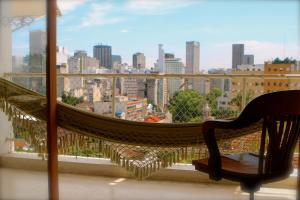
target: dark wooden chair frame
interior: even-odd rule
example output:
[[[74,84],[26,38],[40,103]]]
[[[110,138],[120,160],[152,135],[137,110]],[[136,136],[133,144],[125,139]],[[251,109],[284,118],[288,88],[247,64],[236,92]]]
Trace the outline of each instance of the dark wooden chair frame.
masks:
[[[250,193],[250,200],[254,199],[254,192],[260,189],[261,184],[275,181],[283,179],[289,176],[293,168],[292,163],[294,150],[297,143],[300,131],[300,90],[291,90],[287,91],[283,91],[266,94],[258,97],[249,103],[236,120],[216,120],[206,121],[203,125],[203,131],[205,142],[209,151],[209,158],[201,160],[194,160],[193,164],[197,170],[208,173],[210,178],[214,180],[226,179],[240,182],[242,190]],[[262,120],[262,129],[259,154],[249,154],[249,156],[256,157],[255,169],[255,173],[247,173],[247,166],[245,172],[242,169],[244,165],[236,160],[232,160],[225,155],[221,155],[219,149],[215,135],[215,129],[241,129],[259,121]],[[229,166],[230,170],[225,167]]]

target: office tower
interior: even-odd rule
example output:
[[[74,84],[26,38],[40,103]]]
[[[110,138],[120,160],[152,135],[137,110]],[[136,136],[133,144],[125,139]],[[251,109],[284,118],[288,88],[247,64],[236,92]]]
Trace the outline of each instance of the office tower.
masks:
[[[168,93],[167,88],[167,79],[165,78],[158,80],[157,99],[157,104],[160,108],[161,110],[165,110],[167,103],[167,97]],[[165,53],[163,49],[163,45],[159,43],[158,48],[158,57],[157,62],[155,65],[156,70],[160,73],[166,73],[165,62]]]
[[[200,43],[196,41],[189,41],[187,42],[186,43],[186,69],[185,73],[189,74],[193,74],[200,73]],[[187,79],[188,85],[191,85],[193,90],[200,91],[201,84],[201,80],[197,79],[189,79],[188,81]]]
[[[112,55],[112,65],[114,69],[117,69],[120,64],[121,66],[122,60],[122,59],[120,55]]]
[[[111,46],[100,44],[102,45],[95,45],[93,48],[93,57],[98,59],[100,62],[99,67],[105,67],[109,69],[112,69],[112,50]]]
[[[159,53],[158,55],[159,57],[156,64],[155,63],[156,69],[159,73],[181,74],[184,74],[185,72],[184,66],[180,58],[175,58],[175,55],[170,53],[165,53],[163,49],[163,45],[159,44]],[[157,87],[157,102],[158,106],[162,109],[164,109],[167,104],[168,97],[171,98],[176,91],[180,89],[184,82],[184,80],[178,79],[168,79],[168,80],[164,78],[165,79],[162,79],[158,80]]]
[[[243,64],[246,65],[254,65],[254,55],[244,55],[243,58]]]
[[[243,64],[244,52],[244,44],[232,44],[232,69],[235,70],[237,69],[237,66]]]
[[[27,63],[25,65],[25,58],[22,56],[12,56],[12,72],[16,73],[20,72],[24,72],[26,71]],[[28,87],[29,81],[28,83],[28,78],[24,77],[12,77],[12,81],[15,83],[16,83],[25,87]]]
[[[100,61],[96,58],[95,58],[88,56],[87,52],[83,50],[78,50],[74,52],[74,57],[79,59],[80,63],[80,72],[82,73],[84,71],[86,72],[92,69],[96,70],[95,69],[99,68],[99,65]]]
[[[148,100],[151,104],[157,105],[157,101],[158,87],[158,80],[156,79],[146,79],[146,96]]]
[[[199,73],[200,71],[200,43],[196,41],[189,41],[187,42],[186,43],[186,73],[190,73],[192,74]]]
[[[146,59],[145,61],[145,57],[143,53],[138,52],[134,54],[133,53],[133,57],[132,66],[137,69],[144,69],[146,64],[145,63]]]
[[[24,58],[21,56],[12,56],[12,72],[23,72],[24,64]]]
[[[33,73],[42,73],[46,71],[46,42],[47,44],[46,36],[46,32],[43,30],[35,30],[30,32],[29,37],[29,50],[30,48],[29,65],[28,72]],[[46,79],[41,77],[31,77],[29,78],[28,79],[28,87],[33,90],[42,94],[45,94],[46,90]]]
[[[156,65],[157,72],[158,71],[161,73],[165,73],[165,54],[163,49],[163,45],[161,44],[159,44],[158,53],[158,59]]]
[[[46,31],[44,30],[34,30],[36,31],[31,31],[30,34],[29,38],[30,42],[30,55],[38,55],[45,54],[46,48],[47,39],[46,38]]]
[[[87,57],[88,56],[86,51],[82,50],[77,50],[76,52],[75,50],[74,57],[79,57],[77,58],[83,57]]]
[[[169,56],[173,54],[166,54],[165,59],[165,61],[166,73],[175,74],[184,74],[185,72],[184,66],[180,58],[175,58],[175,56]],[[174,79],[168,79],[167,82],[168,85],[167,86],[168,94],[170,98],[174,95],[174,93],[180,89],[184,82],[184,80],[182,79],[176,79],[172,78]]]
[[[64,73],[68,73],[69,69],[68,63],[68,59],[69,55],[68,54],[68,50],[64,47],[60,46],[62,47],[57,46],[56,51],[56,68],[57,74]],[[66,77],[57,77],[57,97],[61,97],[62,96],[64,92],[69,92],[70,90],[70,79]]]
[[[121,80],[121,94],[127,96],[131,98],[134,97],[138,97],[138,82],[136,78],[120,78]]]
[[[165,59],[174,59],[175,57],[175,55],[171,53],[165,53]]]

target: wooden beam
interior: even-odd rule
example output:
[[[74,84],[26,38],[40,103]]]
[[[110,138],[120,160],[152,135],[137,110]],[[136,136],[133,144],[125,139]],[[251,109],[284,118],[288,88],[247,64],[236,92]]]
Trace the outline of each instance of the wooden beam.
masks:
[[[297,177],[297,183],[296,198],[298,200],[300,200],[300,140],[298,137],[298,162]]]
[[[58,183],[58,171],[57,134],[57,118],[56,111],[57,107],[56,86],[56,9],[57,7],[56,0],[47,0],[47,42],[46,57],[47,61],[46,72],[46,80],[47,112],[47,138],[48,160],[48,185],[49,199],[54,200],[59,200]]]

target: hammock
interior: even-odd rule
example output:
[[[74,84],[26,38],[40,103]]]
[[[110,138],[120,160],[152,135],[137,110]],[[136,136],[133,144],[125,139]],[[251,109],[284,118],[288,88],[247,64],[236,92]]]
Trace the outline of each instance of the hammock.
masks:
[[[207,155],[207,151],[203,144],[202,129],[202,123],[176,124],[167,124],[136,122],[112,118],[98,115],[94,113],[84,111],[60,102],[59,101],[57,107],[58,141],[58,150],[60,154],[70,154],[75,155],[80,151],[88,149],[98,153],[101,156],[108,157],[113,162],[125,168],[138,178],[141,179],[147,177],[158,170],[169,166],[181,160],[191,159],[196,157],[200,158]],[[38,152],[42,154],[46,154],[46,97],[4,79],[0,78],[0,109],[8,115],[12,122],[14,133],[22,137]],[[256,132],[261,128],[261,123],[259,122],[249,127],[242,129],[238,131],[234,130],[216,130],[216,139],[224,141],[232,139]]]

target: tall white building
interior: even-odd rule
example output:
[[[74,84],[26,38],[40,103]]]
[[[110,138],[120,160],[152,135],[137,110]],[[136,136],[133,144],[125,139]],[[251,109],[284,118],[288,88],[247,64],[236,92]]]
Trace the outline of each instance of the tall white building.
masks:
[[[159,71],[161,73],[165,73],[165,53],[163,49],[163,45],[161,44],[159,44],[158,53],[158,58],[156,66],[158,72]]]
[[[167,88],[167,81],[165,78],[163,79],[158,80],[158,84],[157,93],[158,91],[157,99],[157,103],[159,107],[163,110],[167,104],[167,97],[168,93]],[[160,73],[166,73],[165,60],[165,53],[163,49],[163,45],[161,44],[159,44],[158,49],[158,59],[156,64],[155,65],[156,70]]]
[[[186,73],[190,73],[192,74],[199,73],[200,71],[200,43],[196,41],[189,41],[187,42],[186,43]]]
[[[196,41],[190,41],[186,42],[186,73],[189,74],[196,74],[200,73],[200,43]],[[189,85],[192,85],[192,89],[193,89],[199,92],[201,87],[201,80],[195,79],[191,80],[188,80]]]
[[[180,58],[165,58],[165,63],[166,73],[175,74],[184,74],[185,72],[184,66]],[[179,90],[182,85],[183,85],[184,81],[183,79],[168,79],[167,83],[168,83],[167,87],[168,91],[168,96],[171,98],[174,94],[175,92]]]
[[[69,57],[67,49],[64,47],[57,47],[56,50],[56,59],[57,73],[68,73],[69,69],[68,68],[68,57]],[[70,90],[70,83],[69,78],[59,77],[57,79],[57,96],[60,97],[65,92],[69,92]]]
[[[164,52],[162,44],[159,44],[159,51],[157,63],[155,65],[156,69],[159,73],[180,74],[184,74],[185,72],[184,64],[182,63],[180,58],[175,58],[174,54],[166,53]],[[172,97],[175,92],[180,89],[184,82],[184,80],[171,78],[173,79],[161,79],[157,81],[157,102],[158,106],[162,109],[164,109],[168,102],[168,99]]]

